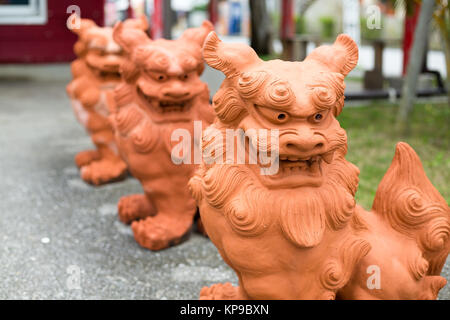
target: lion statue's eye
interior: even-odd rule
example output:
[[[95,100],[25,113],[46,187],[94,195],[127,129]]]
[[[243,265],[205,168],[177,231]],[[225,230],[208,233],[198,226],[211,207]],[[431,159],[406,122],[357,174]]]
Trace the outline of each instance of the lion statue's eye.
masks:
[[[327,113],[328,112],[319,112],[309,117],[310,122],[318,124],[319,123],[323,122],[326,117]]]
[[[147,71],[147,72],[153,80],[155,80],[159,82],[163,82],[167,80],[167,76],[164,74],[151,71]]]
[[[266,119],[271,122],[277,124],[282,124],[288,121],[290,117],[289,114],[283,111],[266,107],[259,106],[255,105],[255,108],[257,111],[259,113]]]

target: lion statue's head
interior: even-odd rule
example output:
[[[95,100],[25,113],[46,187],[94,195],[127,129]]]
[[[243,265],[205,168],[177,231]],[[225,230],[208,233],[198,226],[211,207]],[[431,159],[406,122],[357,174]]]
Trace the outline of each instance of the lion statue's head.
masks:
[[[124,48],[128,57],[122,66],[121,70],[125,83],[122,87],[119,102],[120,106],[133,101],[156,123],[188,122],[198,118],[197,114],[202,111],[197,106],[204,106],[209,104],[209,92],[206,84],[199,79],[204,69],[204,62],[201,55],[201,48],[207,35],[214,27],[209,21],[205,21],[200,28],[192,28],[185,31],[178,40],[168,40],[164,39],[152,40],[143,32],[139,30],[126,30],[123,24],[116,25],[114,32],[114,39]]]
[[[113,38],[113,28],[109,27],[100,27],[92,20],[79,18],[75,13],[69,18],[75,20],[73,24],[75,27],[70,30],[78,35],[78,40],[74,46],[74,51],[80,63],[75,65],[72,69],[75,78],[80,75],[85,75],[88,73],[96,80],[102,84],[112,82],[116,82],[120,81],[120,76],[119,69],[124,59],[124,52],[120,46]],[[125,28],[144,30],[148,30],[148,23],[144,15],[138,19],[128,19],[123,23]],[[75,21],[79,19],[77,24]]]
[[[354,195],[357,188],[359,170],[345,159],[347,148],[347,139],[345,130],[341,128],[336,118],[342,111],[344,104],[344,77],[356,66],[358,59],[358,49],[356,43],[347,35],[340,35],[333,45],[316,48],[303,62],[290,62],[278,60],[262,61],[249,46],[241,44],[228,44],[221,42],[215,33],[211,32],[206,39],[203,51],[206,62],[212,67],[223,72],[226,78],[212,101],[217,118],[212,127],[224,133],[229,129],[248,131],[261,129],[278,130],[278,143],[272,144],[251,135],[240,142],[246,144],[243,149],[249,152],[249,146],[266,147],[270,152],[279,155],[279,171],[268,175],[261,174],[262,163],[250,164],[227,163],[203,163],[190,183],[193,194],[197,201],[223,212],[235,232],[251,237],[265,231],[270,223],[279,223],[285,236],[297,246],[308,247],[317,245],[321,240],[326,228],[341,229],[351,218],[355,206]],[[206,130],[203,137],[203,149],[211,149],[211,145],[224,143],[223,139],[216,139]]]

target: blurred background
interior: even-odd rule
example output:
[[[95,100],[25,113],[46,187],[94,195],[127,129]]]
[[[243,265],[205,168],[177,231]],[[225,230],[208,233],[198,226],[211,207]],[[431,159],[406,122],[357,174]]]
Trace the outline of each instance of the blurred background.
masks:
[[[199,26],[205,18],[212,21],[222,41],[246,43],[252,46],[262,59],[278,59],[300,61],[317,46],[332,43],[338,34],[347,33],[358,43],[360,50],[359,63],[346,79],[346,107],[338,119],[347,132],[349,144],[348,158],[361,169],[357,202],[369,209],[379,182],[390,165],[397,142],[401,140],[410,143],[422,160],[427,175],[446,200],[450,203],[450,84],[450,9],[448,0],[160,0],[0,0],[0,193],[4,199],[0,204],[0,238],[3,242],[0,252],[14,253],[0,257],[4,270],[0,278],[0,297],[79,297],[77,293],[62,291],[54,284],[64,280],[64,270],[57,267],[74,261],[92,274],[85,276],[89,283],[81,297],[197,298],[199,285],[207,285],[213,281],[235,281],[222,263],[213,246],[203,237],[151,257],[136,246],[131,234],[117,222],[115,205],[121,194],[140,192],[140,185],[133,179],[95,189],[81,181],[72,159],[76,152],[90,147],[90,140],[73,116],[64,88],[71,81],[70,63],[75,57],[73,47],[77,37],[67,29],[68,18],[72,12],[93,20],[100,26],[113,26],[117,20],[146,15],[150,22],[149,35],[153,38],[177,38],[186,28]],[[202,79],[210,86],[211,96],[216,92],[224,78],[222,74],[207,67]],[[55,261],[50,264],[42,264],[31,271],[25,261],[31,257],[38,261]],[[42,282],[37,280],[47,271],[54,276]],[[167,252],[171,252],[170,263],[159,261]],[[166,281],[175,281],[179,286],[175,289],[167,288]],[[447,287],[441,294],[441,298],[450,299],[450,291]],[[130,269],[130,262],[149,265]],[[156,278],[160,279],[150,288],[144,286]],[[50,245],[41,243],[43,237],[51,239]],[[206,250],[199,251],[198,246],[204,243]],[[132,285],[142,280],[142,288]],[[69,241],[78,241],[75,249]],[[448,262],[445,270],[448,279]],[[203,261],[199,270],[198,261]]]

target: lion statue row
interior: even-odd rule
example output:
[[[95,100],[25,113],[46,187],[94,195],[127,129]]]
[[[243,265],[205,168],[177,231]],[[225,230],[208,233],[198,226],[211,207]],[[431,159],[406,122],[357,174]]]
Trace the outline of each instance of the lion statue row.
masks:
[[[347,160],[347,135],[337,119],[344,106],[345,78],[358,62],[358,46],[348,35],[340,35],[332,45],[317,47],[303,62],[263,61],[248,45],[223,43],[213,31],[213,25],[207,21],[200,27],[186,30],[178,40],[151,40],[146,33],[148,26],[144,18],[120,22],[113,28],[101,28],[83,18],[75,48],[78,58],[72,65],[74,79],[67,88],[76,115],[91,137],[96,149],[79,153],[75,160],[85,181],[97,185],[123,179],[128,171],[142,184],[143,194],[123,196],[118,203],[119,218],[123,223],[130,224],[137,242],[149,250],[161,250],[177,244],[186,239],[199,213],[198,229],[206,234],[216,247],[223,259],[237,273],[239,285],[217,284],[201,289],[200,299],[435,299],[446,281],[440,274],[450,250],[450,211],[447,203],[427,178],[419,158],[408,144],[399,142],[391,165],[378,187],[372,210],[368,211],[355,203],[359,169]],[[208,85],[200,80],[205,62],[226,76],[210,106]],[[369,269],[382,275],[374,285],[368,282]],[[186,160],[199,151],[198,162]],[[205,130],[196,136],[197,124]]]

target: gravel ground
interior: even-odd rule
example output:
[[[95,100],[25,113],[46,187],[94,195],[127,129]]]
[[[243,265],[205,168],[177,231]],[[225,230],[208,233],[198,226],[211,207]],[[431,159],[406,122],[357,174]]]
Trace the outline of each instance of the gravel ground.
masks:
[[[0,266],[0,299],[197,299],[201,287],[212,283],[230,281],[236,284],[236,277],[221,259],[214,246],[205,238],[197,234],[192,234],[189,240],[178,246],[159,252],[152,252],[141,248],[135,243],[130,228],[117,220],[116,203],[122,195],[142,192],[139,183],[131,177],[122,182],[96,188],[86,185],[80,177],[72,159],[76,153],[91,146],[89,139],[73,116],[65,91],[65,85],[71,80],[67,64],[34,68],[1,67],[0,74],[0,197]],[[450,299],[450,291],[448,285],[440,294],[441,299]],[[443,273],[450,280],[449,260]],[[220,83],[220,78],[213,83],[214,91]]]

